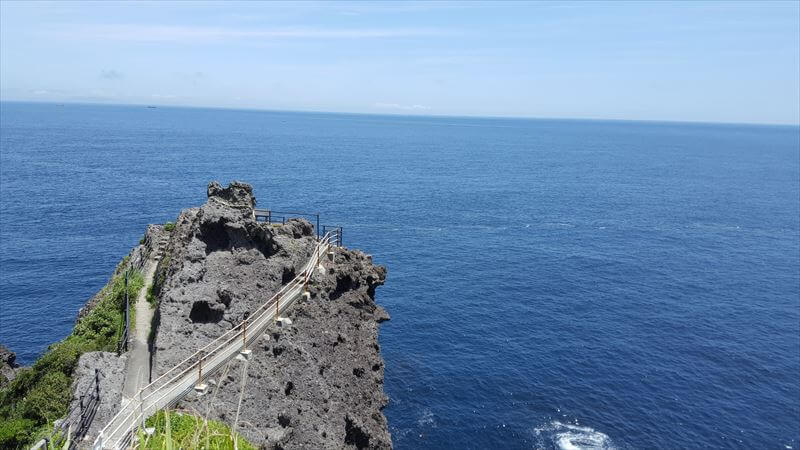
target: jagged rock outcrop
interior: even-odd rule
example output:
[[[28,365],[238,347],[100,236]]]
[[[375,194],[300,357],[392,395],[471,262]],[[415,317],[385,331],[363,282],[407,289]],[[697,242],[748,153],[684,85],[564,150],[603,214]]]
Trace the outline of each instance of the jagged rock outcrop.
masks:
[[[311,285],[311,299],[298,301],[287,314],[293,324],[280,328],[276,327],[258,341],[248,366],[238,428],[250,441],[267,448],[391,448],[391,440],[382,410],[388,402],[383,390],[383,364],[377,339],[379,322],[389,319],[387,313],[374,302],[375,289],[385,281],[386,269],[373,264],[370,255],[340,247],[326,264],[326,273],[315,273]],[[313,226],[305,220],[293,219],[279,226],[256,222],[252,211],[255,201],[250,185],[234,182],[226,188],[212,182],[208,188],[209,201],[201,207],[184,210],[179,216],[156,274],[155,292],[159,300],[153,349],[153,379],[244,319],[246,315],[270,298],[284,284],[292,280],[311,256],[316,244]],[[220,386],[216,394],[197,398],[193,392],[179,406],[233,424],[242,382],[242,364],[231,364],[228,371],[213,376]]]
[[[253,194],[252,186],[248,184],[236,181],[230,183],[228,187],[224,189],[217,181],[213,181],[208,185],[207,192],[208,199],[218,200],[222,200],[233,206],[240,206],[252,208],[256,205],[256,200]]]
[[[97,436],[100,430],[109,422],[119,409],[121,402],[121,397],[125,366],[125,356],[119,356],[114,353],[104,352],[89,352],[81,355],[73,374],[72,395],[68,420],[75,426],[81,422],[81,401],[85,405],[89,405],[89,398],[97,388],[99,392],[99,401],[87,433],[83,437],[79,447],[88,448]],[[87,406],[84,411],[90,411]]]
[[[16,354],[0,344],[0,387],[2,387],[15,378],[17,370],[19,366],[16,362]]]

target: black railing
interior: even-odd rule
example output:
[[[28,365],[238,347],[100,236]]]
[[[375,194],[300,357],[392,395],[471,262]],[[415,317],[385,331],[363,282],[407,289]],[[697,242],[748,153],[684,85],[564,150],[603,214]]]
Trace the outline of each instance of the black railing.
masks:
[[[130,269],[125,271],[124,293],[125,301],[125,310],[124,312],[125,324],[121,339],[118,344],[118,354],[120,354],[128,349],[128,342],[130,326],[130,308],[128,284],[129,276]]]
[[[254,209],[255,221],[272,224],[275,223],[285,224],[288,219],[294,217],[309,218],[313,218],[316,223],[315,228],[318,240],[328,232],[333,232],[333,236],[332,243],[337,246],[342,246],[342,227],[338,226],[324,225],[320,225],[320,215],[316,213],[286,212],[262,209]]]
[[[324,233],[320,234],[320,213],[312,213],[292,212],[258,209],[254,209],[255,220],[271,224],[274,223],[280,223],[285,224],[288,219],[293,217],[308,218],[313,219],[316,224],[315,229],[317,233],[317,238],[320,238]]]
[[[56,428],[50,436],[45,438],[45,448],[61,448],[69,437],[70,441],[69,448],[71,450],[77,448],[79,442],[89,429],[98,409],[100,401],[99,376],[99,370],[95,368],[95,375],[93,384],[79,397],[79,404],[68,413],[64,421]],[[70,422],[70,418],[78,412],[77,423]],[[72,425],[76,426],[71,431]]]

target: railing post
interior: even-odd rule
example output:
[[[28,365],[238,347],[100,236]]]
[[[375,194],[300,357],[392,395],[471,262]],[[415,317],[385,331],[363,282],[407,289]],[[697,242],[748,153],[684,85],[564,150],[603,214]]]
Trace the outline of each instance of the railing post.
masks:
[[[277,323],[279,315],[279,307],[280,295],[279,293],[276,297],[276,301],[275,305],[276,305],[274,320],[275,320],[275,323]]]
[[[207,353],[201,351],[200,356],[198,363],[198,381],[194,388],[197,393],[201,396],[205,394],[207,390],[208,385],[202,382],[202,369],[203,359]]]
[[[126,309],[125,314],[126,326],[124,336],[124,341],[122,345],[124,350],[127,350],[128,345],[127,344],[130,327],[129,301],[129,296],[128,292],[129,292],[128,286],[129,278],[129,274],[130,268],[125,273],[125,298],[126,306],[125,304]]]
[[[243,350],[244,351],[246,351],[247,347],[246,346],[246,342],[247,324],[247,320],[246,318],[243,322],[243,333],[242,338],[243,344],[242,342]]]
[[[99,401],[100,390],[99,389],[99,369],[96,368],[95,371],[95,393]]]
[[[67,435],[66,440],[63,447],[64,449],[68,449],[71,447],[72,433],[72,423],[70,423],[67,429]]]
[[[144,430],[146,425],[145,421],[144,410],[144,405],[142,399],[142,390],[140,389],[138,393],[139,395],[140,417],[141,425],[141,429]],[[170,412],[166,411],[164,412],[167,414]]]

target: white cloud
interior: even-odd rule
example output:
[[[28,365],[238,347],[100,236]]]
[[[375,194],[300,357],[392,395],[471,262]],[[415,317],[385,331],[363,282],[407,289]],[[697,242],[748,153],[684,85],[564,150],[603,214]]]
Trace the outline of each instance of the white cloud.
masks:
[[[257,39],[353,39],[378,38],[419,37],[452,34],[451,31],[440,29],[416,28],[342,28],[338,29],[306,28],[252,29],[248,30],[220,27],[186,26],[128,25],[89,25],[61,30],[58,34],[62,37],[76,39],[94,39],[147,42],[181,42],[186,43]]]
[[[101,73],[101,78],[108,80],[118,80],[124,78],[124,75],[120,72],[116,70],[112,69],[110,70],[102,70]]]
[[[394,103],[376,103],[373,105],[377,108],[386,109],[402,110],[407,111],[415,111],[430,110],[430,107],[421,104],[405,105]]]

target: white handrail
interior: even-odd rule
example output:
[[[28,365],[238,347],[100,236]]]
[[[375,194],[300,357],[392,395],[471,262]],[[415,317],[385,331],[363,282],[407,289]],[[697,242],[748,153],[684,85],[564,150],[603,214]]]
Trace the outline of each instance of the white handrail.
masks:
[[[101,431],[94,443],[93,449],[121,449],[128,445],[132,437],[132,432],[140,422],[160,409],[176,403],[194,387],[213,374],[228,361],[238,354],[250,343],[256,340],[280,313],[290,307],[302,294],[314,271],[331,245],[333,232],[329,232],[320,239],[311,257],[298,275],[253,312],[247,319],[221,335],[141,389],[111,420]],[[242,339],[245,321],[247,325],[247,335]],[[197,375],[193,374],[196,369]]]

